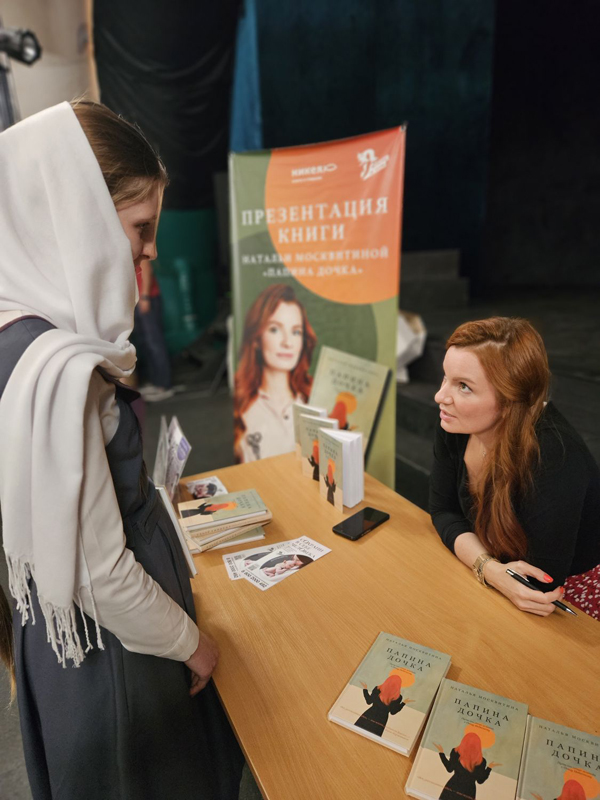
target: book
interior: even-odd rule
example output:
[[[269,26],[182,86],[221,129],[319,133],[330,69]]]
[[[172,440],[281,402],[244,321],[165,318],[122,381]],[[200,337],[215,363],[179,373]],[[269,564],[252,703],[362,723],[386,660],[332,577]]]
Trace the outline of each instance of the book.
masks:
[[[518,800],[554,800],[558,798],[569,800],[582,800],[600,797],[600,737],[529,715],[528,719],[517,789]]]
[[[345,431],[320,429],[318,435],[318,445],[320,472],[319,480],[321,497],[343,512],[343,506],[352,507],[364,499],[364,475],[363,442],[362,434]]]
[[[167,490],[164,486],[157,486],[156,489],[163,504],[168,513],[172,523],[177,533],[188,568],[190,578],[192,578],[198,573],[188,546],[184,532],[177,517]]]
[[[301,449],[300,434],[299,419],[300,415],[318,417],[327,417],[327,413],[326,409],[312,406],[297,401],[292,404],[292,412],[294,432],[295,448],[296,455],[299,460],[301,457]]]
[[[272,515],[256,491],[252,489],[222,495],[214,500],[196,500],[179,503],[178,507],[182,527],[195,538],[199,538],[204,534],[210,532],[215,533],[252,523],[256,526],[270,520]]]
[[[480,800],[514,800],[527,718],[527,705],[519,702],[444,678],[437,696],[405,788],[407,795],[428,800],[436,800],[441,797],[468,797]]]
[[[159,438],[153,473],[153,481],[156,486],[163,485],[172,501],[179,482],[182,475],[192,447],[183,432],[176,416],[173,416],[167,429],[166,417],[161,415]]]
[[[224,531],[212,532],[198,538],[194,538],[188,533],[185,534],[189,549],[193,553],[201,553],[209,550],[222,548],[246,543],[264,538],[264,530],[262,526],[255,526],[253,522],[247,525],[228,529]]]
[[[324,417],[318,417],[308,416],[301,414],[299,418],[299,422],[301,449],[301,462],[303,475],[316,481],[319,481],[319,460],[318,437],[319,430],[324,429],[334,429],[338,427],[338,420]]]
[[[283,546],[254,561],[240,570],[240,575],[263,591],[268,589],[330,552],[330,549],[308,537],[304,536],[286,543]]]
[[[338,419],[340,430],[359,431],[363,434],[363,445],[366,461],[388,384],[391,370],[386,366],[330,347],[322,347],[317,366],[309,401],[311,405],[327,408],[329,417]]]
[[[357,733],[405,755],[409,755],[423,726],[436,692],[450,665],[450,656],[440,652],[381,631],[329,712],[328,719]]]

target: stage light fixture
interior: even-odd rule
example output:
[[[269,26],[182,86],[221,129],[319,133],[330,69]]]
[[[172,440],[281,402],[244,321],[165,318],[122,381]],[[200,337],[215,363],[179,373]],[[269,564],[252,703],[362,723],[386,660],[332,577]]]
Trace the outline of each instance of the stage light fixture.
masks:
[[[24,64],[31,65],[41,57],[42,49],[34,33],[30,30],[14,28],[4,28],[0,26],[0,52],[4,52],[9,57]]]

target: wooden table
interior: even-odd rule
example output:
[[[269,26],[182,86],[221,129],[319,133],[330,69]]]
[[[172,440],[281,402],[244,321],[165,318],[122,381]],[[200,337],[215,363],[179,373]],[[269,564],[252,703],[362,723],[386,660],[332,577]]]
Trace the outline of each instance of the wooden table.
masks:
[[[414,755],[409,759],[328,721],[327,712],[379,632],[385,631],[452,655],[449,678],[529,704],[530,714],[599,735],[600,719],[600,625],[580,612],[577,618],[558,610],[546,619],[521,612],[496,591],[479,585],[470,571],[443,546],[426,513],[367,475],[363,505],[371,505],[391,513],[391,520],[356,543],[332,534],[331,528],[342,515],[320,497],[317,483],[303,477],[293,454],[220,470],[216,473],[230,491],[256,488],[274,516],[267,528],[266,544],[307,535],[331,548],[332,552],[264,593],[245,580],[229,581],[221,556],[234,548],[196,555],[198,574],[192,583],[201,628],[218,640],[222,656],[214,676],[216,687],[262,793],[269,800],[382,800],[405,797],[404,786]]]

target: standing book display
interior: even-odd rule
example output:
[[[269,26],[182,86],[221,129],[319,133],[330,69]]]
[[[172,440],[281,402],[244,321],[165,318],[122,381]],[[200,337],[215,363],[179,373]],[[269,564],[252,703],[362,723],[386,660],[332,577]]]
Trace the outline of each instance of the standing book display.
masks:
[[[330,417],[338,419],[339,429],[362,433],[366,462],[368,463],[369,449],[383,403],[391,371],[383,365],[328,347],[323,347],[319,357],[310,399],[312,405],[326,408]]]
[[[319,482],[320,469],[319,442],[318,438],[319,431],[323,429],[337,429],[338,425],[337,419],[322,417],[306,416],[300,413],[299,420],[299,425],[301,449],[301,462],[303,475]]]
[[[328,714],[330,720],[405,755],[409,755],[421,730],[439,685],[450,665],[450,656],[432,649],[383,632],[380,633]]]
[[[343,513],[343,506],[352,507],[364,499],[364,482],[363,439],[362,434],[321,428],[318,433],[318,446],[320,469],[319,483],[321,496]]]
[[[327,414],[326,409],[312,406],[298,402],[292,404],[292,411],[294,431],[295,449],[296,455],[299,460],[301,458],[300,424],[299,426],[300,415],[307,416],[326,418]]]
[[[425,800],[437,800],[441,798],[476,798],[480,800],[514,800],[527,718],[527,705],[459,683],[445,679],[441,685],[405,788],[408,795]]]

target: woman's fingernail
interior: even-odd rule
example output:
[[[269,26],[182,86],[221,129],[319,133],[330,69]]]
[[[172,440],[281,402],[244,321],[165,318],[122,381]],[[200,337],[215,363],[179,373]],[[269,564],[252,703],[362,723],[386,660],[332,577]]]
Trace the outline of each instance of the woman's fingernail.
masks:
[[[559,587],[559,589],[562,595],[563,593],[564,595],[565,590],[563,586]]]
[[[553,580],[553,578],[547,574],[544,574],[544,580],[547,582],[552,582]]]

